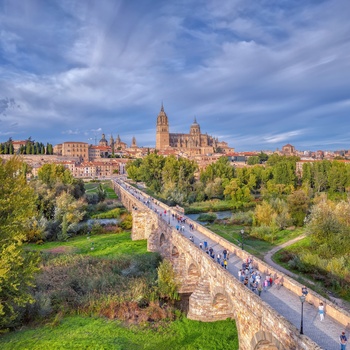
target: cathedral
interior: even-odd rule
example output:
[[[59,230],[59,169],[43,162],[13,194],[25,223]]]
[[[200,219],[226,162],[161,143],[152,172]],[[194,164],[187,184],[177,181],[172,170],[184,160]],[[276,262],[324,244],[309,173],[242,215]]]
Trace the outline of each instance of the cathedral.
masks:
[[[163,150],[171,148],[175,148],[191,155],[201,155],[215,153],[215,152],[226,153],[234,150],[228,147],[227,142],[219,142],[218,138],[215,138],[206,134],[201,134],[200,126],[197,122],[195,117],[193,124],[191,125],[189,134],[169,133],[169,124],[167,116],[162,105],[157,118],[156,133],[156,150]]]

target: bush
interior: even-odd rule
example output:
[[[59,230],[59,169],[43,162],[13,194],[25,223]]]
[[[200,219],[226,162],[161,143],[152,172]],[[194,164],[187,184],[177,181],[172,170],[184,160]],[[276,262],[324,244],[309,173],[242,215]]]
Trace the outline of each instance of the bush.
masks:
[[[96,205],[99,201],[99,198],[97,194],[95,193],[86,193],[85,196],[86,200],[88,204]]]
[[[120,224],[119,224],[122,229],[129,230],[132,228],[132,215],[130,214],[125,214],[123,218]]]
[[[253,227],[251,231],[251,236],[253,236],[260,239],[269,241],[271,236],[272,236],[272,228],[268,226],[263,225],[258,227]]]
[[[254,213],[252,211],[249,211],[245,212],[241,212],[233,213],[231,217],[230,222],[231,224],[248,226],[252,226],[253,221],[253,217]]]
[[[94,219],[108,219],[119,218],[121,214],[122,210],[119,208],[115,208],[113,209],[108,211],[104,213],[92,215],[91,218]]]
[[[33,305],[28,305],[21,319],[28,322],[33,320],[46,318],[56,313],[65,314],[76,312],[89,315],[93,312],[109,315],[113,318],[117,315],[122,319],[128,319],[127,315],[122,316],[122,309],[129,308],[125,303],[136,303],[137,308],[138,302],[146,306],[150,304],[154,286],[156,282],[156,271],[161,259],[159,254],[125,255],[113,259],[107,260],[87,256],[71,255],[55,255],[47,253],[42,258],[42,272],[36,277],[36,286],[32,292],[36,301]]]
[[[199,217],[197,219],[198,221],[203,222],[208,222],[213,223],[217,218],[216,214],[212,213],[206,213],[199,215]]]

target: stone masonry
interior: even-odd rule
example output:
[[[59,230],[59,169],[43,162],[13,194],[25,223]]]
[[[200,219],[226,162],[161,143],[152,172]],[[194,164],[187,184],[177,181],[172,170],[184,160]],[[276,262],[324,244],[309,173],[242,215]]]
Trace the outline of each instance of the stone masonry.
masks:
[[[322,349],[305,335],[300,335],[298,329],[255,294],[250,291],[226,270],[222,268],[209,257],[206,253],[191,242],[173,227],[117,183],[114,183],[115,190],[125,207],[132,212],[133,218],[132,240],[147,239],[149,251],[158,251],[165,258],[171,261],[181,285],[180,292],[190,293],[188,318],[208,322],[231,318],[235,319],[238,331],[240,350],[311,350]]]

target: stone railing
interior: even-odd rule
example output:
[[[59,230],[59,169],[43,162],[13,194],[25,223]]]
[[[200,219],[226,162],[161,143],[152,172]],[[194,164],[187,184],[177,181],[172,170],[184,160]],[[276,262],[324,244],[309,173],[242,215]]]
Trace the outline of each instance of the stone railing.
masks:
[[[317,307],[321,301],[324,305],[326,314],[336,320],[345,327],[350,329],[350,313],[340,307],[334,303],[326,299],[317,293],[311,290],[310,289],[305,301]],[[194,225],[195,230],[196,230],[209,238],[229,251],[231,255],[234,254],[245,261],[252,255],[220,236],[193,220],[187,217],[186,222]],[[292,278],[275,269],[263,261],[253,256],[253,258],[255,266],[260,272],[271,275],[274,279],[277,277],[281,278],[284,287],[297,295],[301,295],[301,291],[302,285]],[[169,213],[175,213],[176,210],[157,200],[159,206]],[[148,195],[139,190],[146,198]]]

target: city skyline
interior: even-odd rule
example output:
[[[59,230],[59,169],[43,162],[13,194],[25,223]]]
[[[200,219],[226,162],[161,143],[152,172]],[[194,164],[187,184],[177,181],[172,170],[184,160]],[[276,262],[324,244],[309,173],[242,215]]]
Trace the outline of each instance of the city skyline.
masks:
[[[156,131],[155,122],[162,103],[171,122],[170,133],[188,132],[195,116],[203,131],[228,143],[238,151],[261,150],[273,150],[291,142],[298,150],[337,150],[350,148],[350,59],[349,20],[350,4],[347,0],[313,1],[281,2],[270,4],[265,2],[221,1],[219,7],[216,1],[176,1],[172,3],[157,1],[85,1],[0,0],[0,143],[8,139],[23,140],[30,136],[36,140],[55,144],[67,141],[79,141],[92,143],[103,134],[117,136],[129,144],[134,135],[139,146],[154,147]]]

